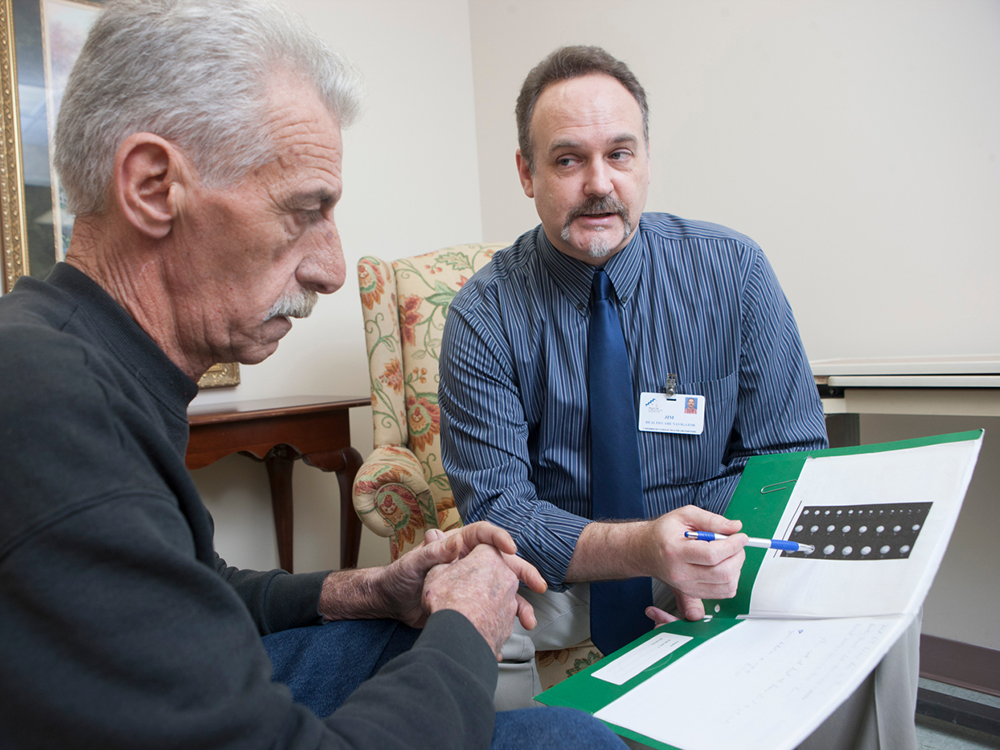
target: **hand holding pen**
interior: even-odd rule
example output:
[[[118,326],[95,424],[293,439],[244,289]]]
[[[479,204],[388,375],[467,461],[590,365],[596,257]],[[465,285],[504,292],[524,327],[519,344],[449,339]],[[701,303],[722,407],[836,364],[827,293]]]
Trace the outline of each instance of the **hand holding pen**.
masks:
[[[739,520],[732,520],[693,505],[688,504],[642,524],[642,534],[633,537],[630,549],[638,563],[632,575],[651,575],[671,588],[675,595],[677,612],[689,621],[700,621],[705,615],[702,599],[720,600],[733,597],[737,593],[741,567],[745,559],[742,537],[712,544],[693,544],[684,538],[684,531],[692,529],[704,529],[727,535],[738,535],[742,525]],[[653,606],[648,608],[647,615],[658,624],[671,621],[669,615]]]

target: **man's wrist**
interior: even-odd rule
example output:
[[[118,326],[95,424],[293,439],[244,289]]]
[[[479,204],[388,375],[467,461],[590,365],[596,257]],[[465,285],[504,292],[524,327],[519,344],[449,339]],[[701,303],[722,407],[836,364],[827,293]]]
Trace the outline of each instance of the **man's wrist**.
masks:
[[[652,561],[656,554],[655,535],[652,529],[653,521],[637,521],[609,522],[594,522],[587,525],[579,537],[566,577],[567,583],[620,579],[651,575],[650,571],[654,568]]]
[[[333,571],[324,579],[320,594],[319,612],[325,620],[366,619],[389,618],[394,616],[388,607],[382,582],[384,578],[384,567],[342,571]]]

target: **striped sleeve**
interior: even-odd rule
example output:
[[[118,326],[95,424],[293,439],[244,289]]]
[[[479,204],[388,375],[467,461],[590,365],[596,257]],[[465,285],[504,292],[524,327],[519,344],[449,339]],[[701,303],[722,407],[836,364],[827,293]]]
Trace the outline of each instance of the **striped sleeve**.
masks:
[[[511,532],[520,555],[534,565],[553,588],[562,586],[578,537],[589,520],[540,499],[534,486],[528,448],[528,428],[514,374],[504,356],[511,348],[492,340],[496,330],[473,325],[466,310],[452,306],[442,340],[442,364],[439,391],[443,459],[460,513],[466,522],[487,520]]]

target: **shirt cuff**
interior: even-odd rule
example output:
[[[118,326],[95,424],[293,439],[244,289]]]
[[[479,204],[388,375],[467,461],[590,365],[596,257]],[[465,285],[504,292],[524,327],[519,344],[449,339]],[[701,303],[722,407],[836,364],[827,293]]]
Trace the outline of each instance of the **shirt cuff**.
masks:
[[[540,501],[529,518],[515,510],[509,517],[500,509],[491,520],[510,531],[517,546],[519,555],[535,566],[552,589],[560,592],[568,587],[565,582],[566,573],[580,535],[591,520],[560,509],[549,503]]]

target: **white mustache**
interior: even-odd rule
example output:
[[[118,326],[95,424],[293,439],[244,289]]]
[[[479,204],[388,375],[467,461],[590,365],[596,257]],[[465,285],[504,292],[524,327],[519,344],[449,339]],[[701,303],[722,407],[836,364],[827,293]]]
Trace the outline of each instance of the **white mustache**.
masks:
[[[264,318],[265,322],[277,317],[296,318],[304,318],[310,315],[318,299],[318,292],[302,290],[297,293],[288,293],[281,296],[272,306]]]

